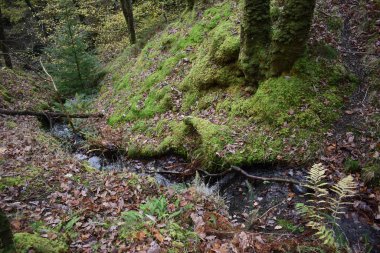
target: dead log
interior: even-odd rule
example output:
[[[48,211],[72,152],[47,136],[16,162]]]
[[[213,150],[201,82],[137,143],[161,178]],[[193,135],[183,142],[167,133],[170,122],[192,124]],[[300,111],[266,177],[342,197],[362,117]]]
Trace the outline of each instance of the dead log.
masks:
[[[0,114],[4,115],[15,116],[34,116],[38,117],[55,118],[60,118],[67,117],[66,113],[56,112],[44,111],[40,112],[24,110],[25,111],[20,111],[10,110],[0,109]],[[68,116],[71,118],[100,118],[104,117],[104,115],[100,113],[98,114],[69,114]]]

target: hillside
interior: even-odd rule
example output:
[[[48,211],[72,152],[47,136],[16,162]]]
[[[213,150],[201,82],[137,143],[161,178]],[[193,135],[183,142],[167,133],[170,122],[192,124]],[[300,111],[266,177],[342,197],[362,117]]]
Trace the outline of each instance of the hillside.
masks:
[[[185,1],[118,1],[114,3],[86,0],[18,1],[0,3],[0,25],[10,39],[5,40],[0,50],[12,60],[13,67],[5,55],[0,74],[0,252],[36,252],[303,252],[380,252],[380,81],[379,2],[375,1],[317,1],[307,40],[289,69],[278,74],[272,74],[273,55],[291,50],[291,46],[278,51],[272,46],[284,36],[290,40],[300,29],[295,23],[297,8],[285,9],[293,3],[303,8],[314,4],[296,0],[267,0],[269,13],[253,21],[270,20],[269,35],[271,42],[263,49],[257,46],[250,63],[258,67],[260,79],[252,80],[242,60],[244,45],[243,27],[247,25],[250,3],[258,10],[263,6],[247,0]],[[133,43],[129,20],[126,25],[128,2],[133,10],[137,43]],[[25,111],[40,112],[38,117],[16,115]],[[60,112],[63,117],[50,117],[50,111]],[[90,118],[76,118],[74,114],[90,114]],[[257,32],[266,32],[264,24]],[[283,25],[284,16],[291,20]],[[91,117],[100,112],[104,117]]]

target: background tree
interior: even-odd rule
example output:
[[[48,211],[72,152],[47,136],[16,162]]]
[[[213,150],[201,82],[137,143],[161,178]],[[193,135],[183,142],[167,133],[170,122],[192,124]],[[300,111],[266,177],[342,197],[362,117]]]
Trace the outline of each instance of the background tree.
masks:
[[[0,209],[0,252],[8,253],[12,253],[16,252],[13,239],[13,236],[8,218],[7,217],[4,212]]]
[[[136,43],[136,37],[134,21],[133,12],[132,0],[120,0],[121,4],[121,6],[128,28],[130,40],[131,45]]]
[[[1,7],[0,5],[0,46],[3,56],[5,64],[8,68],[12,68],[13,67],[12,62],[10,55],[10,52],[6,43],[6,38],[4,28],[4,22]]]
[[[51,62],[48,66],[48,68],[55,80],[61,93],[64,95],[70,95],[76,92],[85,91],[93,86],[97,77],[98,69],[98,61],[94,55],[87,51],[88,47],[86,43],[84,34],[80,31],[77,20],[77,17],[72,15],[74,6],[70,5],[71,1],[69,0],[61,0],[62,6],[60,7],[65,10],[62,14],[62,24],[55,34],[54,42],[47,52],[51,58]]]

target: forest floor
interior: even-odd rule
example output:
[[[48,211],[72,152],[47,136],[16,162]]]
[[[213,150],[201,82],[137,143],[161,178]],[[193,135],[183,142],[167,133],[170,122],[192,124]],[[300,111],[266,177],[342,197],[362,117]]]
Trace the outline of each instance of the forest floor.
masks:
[[[25,248],[33,247],[36,252],[222,252],[336,252],[313,240],[313,232],[308,230],[298,215],[294,213],[294,205],[299,199],[295,189],[285,184],[256,185],[257,191],[250,199],[249,183],[239,177],[219,194],[200,182],[190,182],[187,178],[188,185],[178,184],[170,187],[160,186],[152,176],[133,173],[130,168],[122,171],[97,171],[84,161],[80,161],[61,140],[53,137],[50,132],[42,129],[38,119],[27,117],[0,117],[0,206],[10,217],[16,241]],[[360,84],[356,92],[345,101],[344,114],[327,133],[317,161],[323,162],[328,170],[329,181],[336,182],[349,172],[353,174],[359,184],[357,196],[352,200],[353,204],[344,215],[342,225],[350,238],[351,247],[354,252],[367,252],[372,246],[372,252],[380,252],[380,189],[366,183],[365,176],[360,170],[361,165],[368,161],[379,159],[380,144],[379,139],[379,93],[372,93],[373,80],[363,70],[367,57],[357,52],[378,53],[367,50],[368,42],[355,36],[359,21],[354,5],[341,1],[341,14],[345,19],[345,30],[342,48],[345,65],[359,77]],[[2,83],[7,85],[9,101],[1,101],[0,105],[9,109],[44,108],[44,100],[53,94],[41,92],[45,87],[40,86],[40,77],[1,70]],[[112,128],[103,122],[88,121],[99,128],[97,137],[85,144],[84,150],[116,146],[123,138],[123,132]],[[196,169],[196,165],[178,159],[164,158],[162,168],[181,172],[181,168],[188,170],[184,163]],[[149,160],[134,163],[132,170],[149,171],[151,164]],[[271,175],[282,177],[296,174],[295,168],[285,168]],[[276,195],[276,201],[265,200]],[[227,190],[236,195],[223,195]],[[242,203],[249,206],[242,209]]]

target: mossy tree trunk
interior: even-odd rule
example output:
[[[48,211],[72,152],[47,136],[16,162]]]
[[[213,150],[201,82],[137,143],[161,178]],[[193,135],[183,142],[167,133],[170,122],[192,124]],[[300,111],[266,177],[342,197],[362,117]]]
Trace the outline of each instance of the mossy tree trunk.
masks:
[[[6,44],[5,33],[4,29],[4,25],[1,8],[0,9],[0,48],[2,52],[4,60],[6,67],[11,68],[13,67],[12,62],[10,55],[10,53],[7,45]]]
[[[132,0],[120,0],[121,4],[122,11],[128,26],[128,30],[131,44],[135,44],[136,42],[136,37],[134,21],[133,12],[133,7]]]
[[[243,0],[243,15],[241,25],[241,49],[239,59],[241,67],[248,82],[252,84],[255,84],[264,77],[263,73],[266,66],[267,56],[267,50],[270,43],[271,26],[270,9],[270,0]]]
[[[310,28],[312,23],[316,0],[288,0],[280,17],[278,25],[274,33],[271,45],[270,60],[270,76],[277,76],[282,74],[282,73],[290,71],[297,59],[304,53],[309,36]]]
[[[0,252],[8,253],[12,253],[16,252],[14,244],[12,232],[11,230],[9,221],[7,217],[4,212],[0,209]]]

